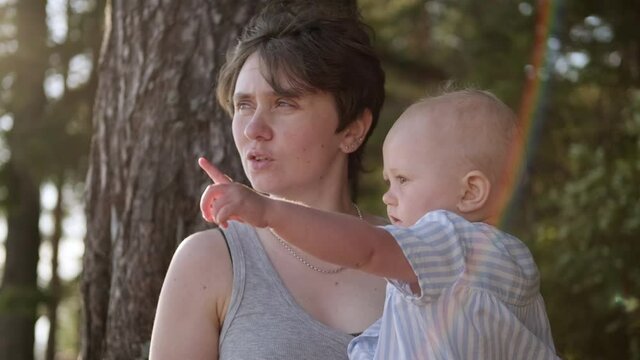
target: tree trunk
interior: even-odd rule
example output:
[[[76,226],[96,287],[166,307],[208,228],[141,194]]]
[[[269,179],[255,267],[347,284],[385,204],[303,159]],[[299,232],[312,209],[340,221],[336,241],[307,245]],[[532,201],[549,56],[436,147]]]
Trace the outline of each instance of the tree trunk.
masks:
[[[8,198],[8,233],[6,243],[6,259],[3,282],[0,291],[0,358],[4,360],[14,359],[18,360],[33,359],[34,353],[34,327],[36,319],[36,307],[41,297],[37,285],[37,268],[40,239],[38,221],[40,213],[39,192],[38,185],[31,176],[11,162],[7,165],[8,181],[10,192]]]
[[[51,267],[51,280],[49,286],[49,294],[47,306],[47,312],[50,325],[45,356],[45,360],[54,360],[56,352],[57,332],[58,319],[57,314],[58,306],[61,300],[60,279],[58,272],[59,246],[63,231],[62,227],[62,223],[64,216],[63,203],[64,205],[63,190],[65,180],[64,175],[61,174],[56,177],[56,187],[58,196],[55,207],[53,211],[54,225],[54,230],[50,240],[52,252]]]
[[[34,339],[34,326],[36,319],[36,308],[41,299],[37,284],[37,267],[39,256],[40,235],[39,230],[40,203],[39,192],[39,179],[33,166],[31,145],[38,128],[42,125],[46,100],[43,87],[47,59],[46,54],[46,29],[45,2],[38,0],[24,0],[16,3],[17,36],[19,47],[16,57],[15,66],[16,80],[12,90],[13,100],[11,107],[13,111],[14,126],[8,135],[8,143],[11,154],[11,158],[5,166],[8,188],[7,206],[8,230],[6,245],[6,264],[0,294],[0,358],[4,360],[19,359],[33,359]]]
[[[216,76],[228,48],[234,44],[239,32],[256,10],[258,3],[248,0],[233,0],[213,2],[201,0],[169,0],[163,1],[113,0],[108,14],[110,27],[106,28],[99,68],[99,80],[93,118],[94,133],[91,146],[90,165],[87,177],[87,231],[82,289],[85,313],[82,353],[85,359],[133,359],[145,356],[147,349],[159,292],[169,263],[176,246],[185,236],[204,227],[197,206],[200,194],[207,181],[195,162],[198,156],[207,156],[236,178],[244,178],[230,134],[230,120],[216,104],[213,90]]]

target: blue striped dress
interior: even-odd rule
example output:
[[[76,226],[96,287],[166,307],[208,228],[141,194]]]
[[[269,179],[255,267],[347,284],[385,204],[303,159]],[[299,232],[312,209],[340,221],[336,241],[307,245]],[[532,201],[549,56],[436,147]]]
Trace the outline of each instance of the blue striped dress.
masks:
[[[472,223],[451,212],[439,210],[425,214],[413,227],[405,228],[390,225],[384,227],[398,242],[418,278],[420,293],[413,293],[408,284],[389,279],[383,316],[362,334],[353,340],[348,347],[349,358],[353,360],[370,359],[400,360],[437,359],[557,359],[543,299],[539,291],[539,273],[528,247],[516,238],[484,223]]]

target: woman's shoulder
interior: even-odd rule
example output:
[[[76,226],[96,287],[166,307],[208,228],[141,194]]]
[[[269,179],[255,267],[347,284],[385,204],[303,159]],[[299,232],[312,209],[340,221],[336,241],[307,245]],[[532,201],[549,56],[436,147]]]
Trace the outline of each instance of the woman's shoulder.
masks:
[[[214,272],[218,267],[231,269],[231,261],[229,251],[224,237],[219,229],[207,229],[209,230],[200,231],[192,234],[183,240],[178,247],[175,253],[172,262],[184,262],[186,266],[189,264],[198,267],[208,264]]]
[[[224,238],[219,229],[210,229],[194,233],[184,239],[178,247],[171,262],[164,285],[174,288],[176,284],[180,291],[201,292],[203,296],[215,302],[218,314],[222,319],[226,310],[226,305],[231,293],[233,278],[232,261]]]
[[[213,228],[196,232],[186,237],[180,244],[178,248],[178,252],[182,248],[193,249],[193,248],[201,250],[205,248],[213,248],[220,245],[224,245],[224,238],[222,235],[221,229],[217,228]]]
[[[209,295],[215,298],[225,297],[230,294],[233,276],[231,258],[224,238],[218,229],[211,229],[194,233],[183,240],[173,255],[165,283],[174,281],[188,287],[198,287],[207,288]]]

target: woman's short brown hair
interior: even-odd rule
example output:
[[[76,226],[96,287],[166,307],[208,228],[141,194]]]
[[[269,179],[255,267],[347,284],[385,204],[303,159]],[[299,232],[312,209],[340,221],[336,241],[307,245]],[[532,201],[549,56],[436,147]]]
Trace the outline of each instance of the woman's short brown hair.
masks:
[[[280,1],[267,7],[248,24],[235,47],[230,51],[218,77],[217,96],[219,103],[233,117],[233,95],[238,75],[247,58],[254,53],[260,54],[265,79],[277,93],[287,93],[297,95],[317,91],[324,91],[333,95],[339,116],[339,124],[336,132],[341,131],[368,109],[372,115],[372,125],[364,140],[363,146],[377,122],[384,99],[384,73],[370,41],[369,28],[362,22],[354,9],[343,9],[342,15],[335,9],[319,7],[308,1],[302,6],[292,6],[296,2]],[[361,168],[363,145],[357,150],[349,155],[349,180],[353,197],[356,193],[358,176]]]

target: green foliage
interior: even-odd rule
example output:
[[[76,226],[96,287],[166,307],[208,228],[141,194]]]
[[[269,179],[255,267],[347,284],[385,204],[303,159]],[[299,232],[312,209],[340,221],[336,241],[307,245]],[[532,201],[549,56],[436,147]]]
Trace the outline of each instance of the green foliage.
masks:
[[[45,299],[45,295],[40,290],[36,288],[12,286],[5,286],[0,291],[0,313],[23,314],[26,316],[35,316],[30,312],[34,309],[34,304],[37,304]]]
[[[638,358],[640,354],[637,347],[640,336],[640,314],[638,306],[640,291],[640,269],[637,265],[640,250],[637,241],[640,230],[640,188],[638,184],[640,173],[640,104],[637,90],[629,89],[617,101],[616,107],[605,111],[614,121],[607,123],[585,113],[586,119],[593,118],[592,129],[586,129],[582,118],[582,128],[568,126],[564,131],[580,134],[565,145],[566,156],[562,165],[562,183],[541,179],[538,208],[540,221],[533,229],[540,254],[539,261],[544,280],[543,284],[560,347],[565,349],[566,354],[583,358],[583,354],[610,354],[617,358]],[[601,92],[598,97],[607,97],[609,93]],[[601,139],[606,130],[607,139]]]
[[[43,118],[32,121],[31,126],[20,133],[15,133],[15,126],[4,129],[0,127],[0,139],[13,137],[15,143],[28,150],[23,156],[29,159],[20,159],[20,163],[29,163],[35,178],[46,179],[64,172],[75,181],[83,179],[85,175],[91,129],[91,115],[96,84],[95,67],[101,35],[102,9],[103,1],[75,1],[67,7],[64,2],[64,19],[57,18],[58,29],[66,19],[66,35],[51,36],[53,30],[49,27],[50,39],[28,39],[33,42],[47,44],[40,51],[39,57],[43,56],[48,64],[46,73],[45,88],[47,96],[43,111]],[[16,18],[15,4],[11,1],[0,5],[0,103],[0,117],[13,120],[14,110],[20,108],[20,103],[30,98],[33,94],[21,93],[22,88],[17,86],[16,71],[17,65],[24,61],[16,36]],[[9,141],[6,145],[2,140],[1,147],[2,151],[7,151],[6,146],[12,146]],[[7,160],[0,157],[0,170]],[[10,156],[18,156],[18,152],[8,150]],[[0,178],[0,187],[4,185],[1,176]],[[59,14],[63,9],[57,9]]]

